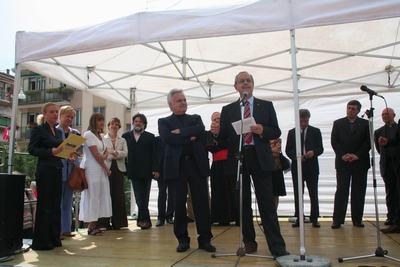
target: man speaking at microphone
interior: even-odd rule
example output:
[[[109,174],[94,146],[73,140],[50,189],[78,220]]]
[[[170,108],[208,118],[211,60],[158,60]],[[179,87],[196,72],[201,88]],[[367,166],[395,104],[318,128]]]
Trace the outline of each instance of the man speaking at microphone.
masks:
[[[233,128],[232,123],[247,118],[254,117],[256,124],[252,126],[250,132],[243,134],[243,142],[242,153],[243,157],[242,188],[243,192],[242,211],[243,212],[242,225],[243,240],[245,247],[245,253],[251,253],[257,251],[257,244],[255,240],[255,231],[253,221],[253,214],[251,206],[251,195],[250,174],[252,178],[263,227],[266,237],[269,249],[274,257],[277,257],[290,254],[286,251],[286,246],[283,238],[281,234],[275,207],[273,203],[272,182],[271,172],[274,168],[274,161],[269,141],[278,138],[281,134],[276,115],[272,102],[253,97],[254,81],[252,75],[246,72],[240,72],[235,78],[234,86],[236,90],[240,95],[240,99],[228,105],[223,107],[221,114],[221,126],[219,140],[228,146],[229,156],[237,162],[238,156],[240,137]]]

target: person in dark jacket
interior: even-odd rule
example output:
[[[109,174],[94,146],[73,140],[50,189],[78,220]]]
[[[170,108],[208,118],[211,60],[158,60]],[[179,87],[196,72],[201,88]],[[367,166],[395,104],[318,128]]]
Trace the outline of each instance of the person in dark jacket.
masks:
[[[142,229],[149,229],[152,225],[148,207],[152,178],[159,178],[159,172],[156,145],[156,138],[152,133],[145,131],[147,124],[147,119],[144,114],[137,113],[132,118],[133,130],[126,132],[121,136],[127,140],[128,152],[127,169],[128,177],[132,182],[133,188],[139,211],[138,213],[137,224]]]
[[[274,161],[270,145],[269,140],[278,138],[281,134],[277,119],[275,110],[272,102],[260,99],[253,96],[254,84],[253,76],[246,72],[241,72],[235,76],[234,86],[240,97],[238,100],[223,107],[221,114],[221,127],[219,140],[226,142],[229,152],[228,156],[237,162],[238,156],[240,136],[236,132],[231,123],[239,121],[243,118],[254,118],[256,124],[251,126],[251,131],[243,134],[243,180],[242,187],[243,198],[242,209],[243,207],[242,226],[243,239],[246,253],[254,253],[258,249],[253,221],[253,214],[251,206],[251,197],[250,176],[253,181],[261,218],[268,246],[273,256],[278,257],[289,254],[286,250],[286,245],[281,233],[275,206],[273,202],[272,181],[272,175],[271,173],[274,169]]]
[[[361,103],[356,100],[352,100],[347,103],[346,113],[346,117],[334,121],[331,136],[331,145],[336,154],[335,161],[337,187],[335,195],[332,229],[338,229],[344,224],[348,202],[350,183],[351,185],[351,214],[353,226],[358,227],[364,227],[362,220],[364,210],[365,198],[367,183],[367,173],[370,166],[370,162],[369,151],[371,146],[370,142],[369,125],[367,120],[359,118],[358,115],[361,109]]]
[[[55,103],[46,103],[43,108],[44,123],[32,129],[28,150],[31,155],[38,157],[35,176],[36,180],[38,195],[37,204],[36,219],[32,244],[32,249],[37,250],[50,250],[56,247],[63,246],[60,239],[61,225],[61,205],[62,171],[63,165],[60,158],[55,155],[63,150],[59,146],[62,142],[62,134],[60,130],[56,128],[59,108]]]
[[[273,197],[273,201],[276,208],[278,210],[279,200],[279,196],[286,196],[286,190],[284,178],[284,173],[290,169],[290,163],[289,159],[284,156],[281,150],[281,146],[282,140],[279,138],[271,140],[270,141],[271,148],[274,159],[274,169],[272,172],[272,177]]]
[[[321,227],[318,221],[319,213],[318,186],[319,174],[319,165],[318,158],[323,152],[322,136],[320,129],[309,125],[310,112],[306,109],[300,109],[299,111],[301,132],[300,136],[301,140],[302,174],[303,182],[302,180],[303,191],[304,193],[304,182],[306,182],[311,205],[311,212],[310,217],[313,227],[317,228]],[[286,154],[292,161],[291,169],[295,200],[295,216],[297,219],[292,226],[297,228],[299,225],[299,212],[298,189],[298,180],[297,157],[295,139],[295,130],[293,127],[288,134],[286,148]]]
[[[210,173],[208,157],[201,138],[204,134],[205,128],[199,115],[192,115],[186,114],[187,108],[186,98],[182,90],[174,89],[169,92],[167,100],[172,112],[170,116],[158,120],[158,127],[160,136],[165,145],[163,165],[163,176],[169,185],[174,188],[175,196],[175,212],[174,233],[179,243],[176,249],[177,253],[187,251],[190,247],[190,239],[187,229],[186,201],[189,186],[191,193],[198,237],[198,247],[208,252],[215,252],[216,248],[211,243],[212,236],[210,214],[208,202],[208,187],[207,178]]]
[[[398,125],[395,121],[395,111],[391,108],[385,108],[382,112],[382,119],[385,125],[376,130],[374,138],[376,148],[380,156],[380,173],[385,184],[387,213],[387,219],[385,224],[389,226],[381,231],[385,233],[395,233],[400,232],[400,209],[399,205],[400,177],[398,170],[400,163],[400,140],[398,134]]]
[[[157,143],[157,156],[159,160],[160,171],[160,175],[157,180],[159,192],[158,193],[158,202],[157,200],[158,208],[158,216],[156,226],[158,227],[163,226],[166,222],[173,225],[175,194],[172,187],[167,185],[168,184],[163,177],[163,171],[162,169],[164,157],[164,145],[160,137],[161,136],[156,137]]]
[[[223,147],[217,140],[220,129],[220,112],[213,112],[211,119],[212,122],[210,130],[205,132],[206,148],[207,150],[212,153],[213,160],[212,160],[210,181],[211,187],[211,217],[212,223],[218,223],[219,226],[228,225],[232,222],[239,224],[238,212],[236,206],[235,195],[236,175],[234,163],[232,159],[228,159],[228,149]]]

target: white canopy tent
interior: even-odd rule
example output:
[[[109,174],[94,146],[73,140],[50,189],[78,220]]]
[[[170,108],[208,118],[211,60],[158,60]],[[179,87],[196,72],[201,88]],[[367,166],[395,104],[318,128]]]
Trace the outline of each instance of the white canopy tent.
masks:
[[[165,94],[172,88],[184,88],[191,103],[220,102],[231,101],[236,95],[232,88],[232,81],[235,74],[244,68],[253,74],[257,82],[257,96],[272,99],[292,98],[293,92],[291,76],[292,66],[290,51],[290,36],[287,30],[296,29],[296,40],[300,95],[314,97],[326,95],[343,95],[357,92],[361,82],[379,90],[398,90],[398,67],[399,53],[397,35],[400,11],[400,3],[395,0],[365,1],[361,0],[289,1],[261,0],[235,6],[195,10],[147,12],[135,14],[90,27],[59,32],[18,32],[16,36],[16,62],[20,69],[27,69],[61,81],[82,90],[90,90],[94,94],[129,105],[131,88],[135,88],[134,99],[137,106],[156,107],[165,105]],[[388,84],[388,73],[391,79]]]
[[[260,98],[283,101],[294,99],[294,109],[298,109],[298,94],[304,103],[317,103],[313,99],[335,97],[360,94],[359,85],[364,84],[380,92],[399,92],[399,64],[400,56],[398,34],[399,28],[400,4],[399,0],[319,0],[261,0],[246,2],[240,5],[192,10],[145,12],[135,14],[90,27],[59,32],[18,32],[16,36],[16,81],[13,94],[18,96],[21,70],[27,69],[68,84],[79,89],[89,91],[96,95],[141,109],[166,109],[166,95],[171,88],[183,88],[190,104],[202,107],[213,102],[217,106],[237,98],[237,94],[232,88],[234,76],[242,69],[252,73],[256,81],[255,95]],[[15,96],[13,106],[12,130],[14,129],[17,100]],[[9,172],[12,171],[12,146],[10,146]],[[12,131],[11,140],[16,135]],[[296,28],[296,40],[293,34]]]
[[[360,84],[365,84],[381,92],[398,90],[400,52],[396,47],[398,43],[400,4],[399,0],[319,0],[259,0],[233,6],[194,10],[149,12],[139,13],[90,27],[59,32],[18,32],[16,36],[16,81],[13,96],[19,95],[21,69],[27,69],[68,84],[82,90],[89,90],[97,95],[136,107],[165,107],[165,96],[170,88],[183,88],[191,104],[218,103],[228,102],[238,97],[232,88],[232,81],[235,74],[244,69],[253,74],[256,82],[256,95],[261,98],[274,99],[293,99],[295,119],[297,151],[300,151],[299,120],[298,115],[299,97],[310,98],[340,96],[358,93]],[[11,174],[17,97],[14,96],[11,141],[9,152],[9,172]],[[304,255],[304,230],[301,223],[301,244],[300,253]],[[300,174],[300,157],[298,157]]]

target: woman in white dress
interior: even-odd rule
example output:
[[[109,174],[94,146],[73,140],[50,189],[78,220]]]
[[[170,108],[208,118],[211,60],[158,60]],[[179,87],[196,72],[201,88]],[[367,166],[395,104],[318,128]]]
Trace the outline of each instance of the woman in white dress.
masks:
[[[104,128],[104,118],[102,114],[98,113],[93,113],[90,119],[88,130],[83,135],[86,139],[83,150],[84,156],[80,166],[85,169],[85,173],[88,184],[88,188],[82,192],[80,206],[79,219],[85,222],[89,222],[88,229],[88,235],[97,235],[102,234],[102,231],[95,227],[99,218],[110,217],[112,216],[112,211],[109,182],[108,177],[111,173],[105,163],[108,155],[107,150],[101,135]]]

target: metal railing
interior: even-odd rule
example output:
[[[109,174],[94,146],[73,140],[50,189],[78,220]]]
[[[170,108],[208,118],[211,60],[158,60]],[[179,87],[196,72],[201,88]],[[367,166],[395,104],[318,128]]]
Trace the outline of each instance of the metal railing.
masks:
[[[35,104],[42,103],[51,102],[70,101],[71,99],[72,93],[70,92],[64,91],[63,89],[59,89],[59,91],[53,91],[49,92],[44,90],[32,91],[25,91],[26,99],[19,99],[19,105]]]

